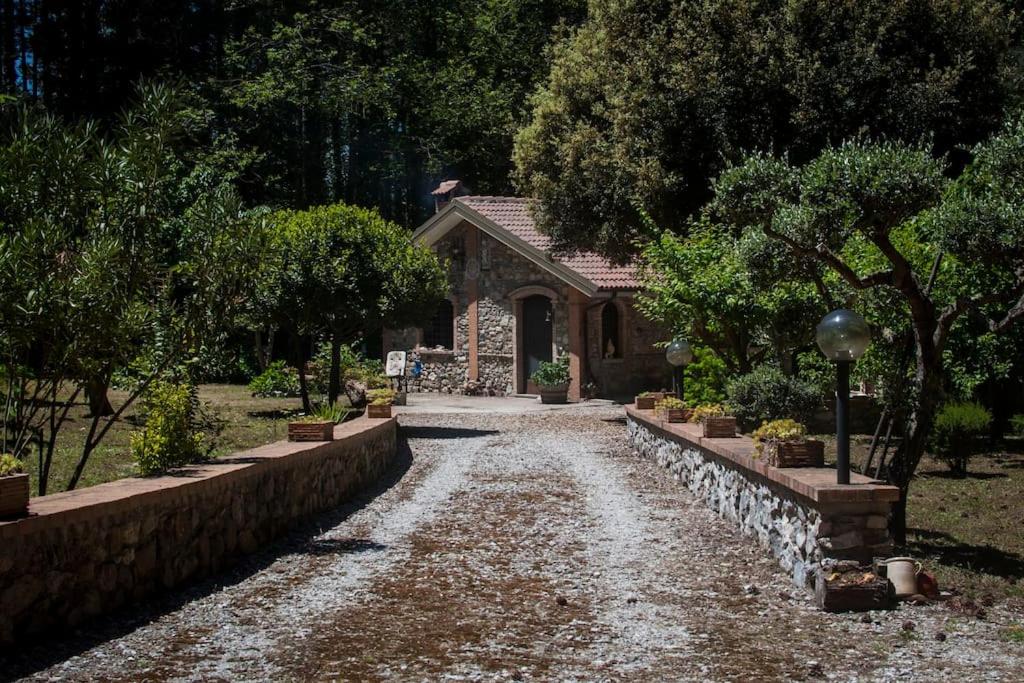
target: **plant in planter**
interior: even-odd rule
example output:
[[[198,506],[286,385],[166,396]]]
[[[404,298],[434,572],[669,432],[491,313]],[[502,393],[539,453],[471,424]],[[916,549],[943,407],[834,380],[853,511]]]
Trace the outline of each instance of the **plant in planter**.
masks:
[[[313,413],[302,417],[290,422],[288,426],[288,441],[333,441],[333,429],[336,424],[344,421],[349,413],[348,409],[337,405],[323,404],[317,406]]]
[[[690,418],[690,422],[702,424],[703,436],[707,438],[731,438],[736,436],[736,417],[728,415],[727,409],[722,404],[703,404],[693,409]]]
[[[367,417],[372,418],[390,418],[392,414],[392,406],[396,396],[396,392],[391,389],[380,388],[367,392],[367,397],[369,400],[367,407]]]
[[[806,438],[806,426],[791,419],[782,419],[764,423],[752,434],[758,452],[768,465],[781,468],[790,467],[820,467],[824,466],[823,442]]]
[[[1,454],[0,459],[0,518],[22,516],[27,512],[30,491],[29,476],[25,471],[22,461],[9,454]]]
[[[547,404],[559,404],[566,403],[568,390],[571,379],[567,360],[563,358],[553,362],[542,361],[536,371],[530,375],[530,380],[538,386],[540,391],[541,402]]]
[[[658,400],[655,404],[656,413],[663,417],[667,421],[671,423],[679,423],[686,422],[689,418],[692,411],[688,409],[683,401],[673,396],[669,396]]]
[[[654,410],[656,402],[665,398],[665,392],[660,392],[646,391],[637,395],[635,400],[636,408],[640,410]]]

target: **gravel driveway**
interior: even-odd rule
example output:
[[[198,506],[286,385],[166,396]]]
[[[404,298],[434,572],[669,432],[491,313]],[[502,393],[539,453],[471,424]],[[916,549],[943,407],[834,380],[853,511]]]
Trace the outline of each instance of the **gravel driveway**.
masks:
[[[103,620],[68,638],[0,659],[0,679],[145,681],[368,680],[817,680],[1019,680],[1024,666],[1024,645],[1001,641],[1002,628],[1021,618],[994,605],[985,621],[956,615],[942,606],[910,607],[866,616],[817,613],[806,594],[794,589],[765,553],[703,507],[662,471],[627,452],[621,408],[513,415],[403,415],[406,442],[390,478],[363,500],[323,517],[214,582],[169,595],[121,617]]]

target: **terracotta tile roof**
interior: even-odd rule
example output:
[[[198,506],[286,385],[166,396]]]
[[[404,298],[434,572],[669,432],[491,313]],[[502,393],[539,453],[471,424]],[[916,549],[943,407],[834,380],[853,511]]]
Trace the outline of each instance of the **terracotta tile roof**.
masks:
[[[530,210],[536,200],[511,197],[485,196],[462,196],[454,200],[481,214],[509,232],[540,250],[547,252],[551,247],[551,239],[537,230]],[[592,252],[577,252],[573,254],[555,256],[556,260],[594,283],[601,290],[639,289],[636,267],[631,264],[623,266],[613,265],[606,259]]]

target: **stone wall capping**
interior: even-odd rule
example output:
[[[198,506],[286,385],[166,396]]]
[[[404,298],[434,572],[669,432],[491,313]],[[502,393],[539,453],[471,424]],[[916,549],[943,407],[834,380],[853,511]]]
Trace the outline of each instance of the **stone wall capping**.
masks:
[[[747,472],[755,474],[772,484],[784,487],[817,504],[866,503],[890,503],[899,500],[899,488],[856,473],[851,473],[851,485],[840,485],[835,483],[836,473],[833,468],[777,468],[769,466],[755,458],[756,448],[752,439],[744,436],[729,438],[704,438],[699,425],[668,423],[656,417],[652,411],[638,410],[632,405],[625,407],[630,417],[663,434],[685,441],[727,461]]]

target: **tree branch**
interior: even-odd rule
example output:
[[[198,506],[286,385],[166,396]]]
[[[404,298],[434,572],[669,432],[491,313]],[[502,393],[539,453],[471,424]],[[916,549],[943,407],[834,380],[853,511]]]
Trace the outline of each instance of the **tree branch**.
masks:
[[[764,231],[768,236],[781,241],[788,245],[791,249],[799,254],[819,260],[829,266],[848,282],[855,289],[861,290],[880,285],[890,285],[895,286],[895,274],[893,270],[880,271],[862,278],[847,264],[840,259],[836,254],[822,244],[812,248],[768,227],[763,227]]]

